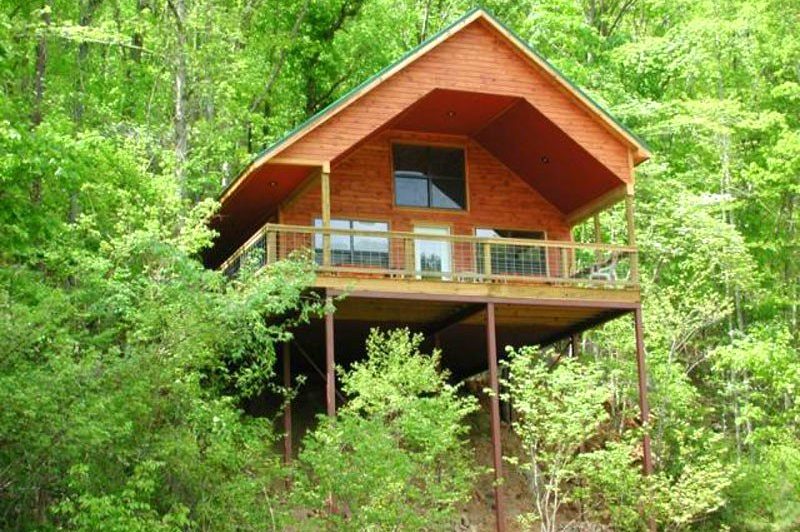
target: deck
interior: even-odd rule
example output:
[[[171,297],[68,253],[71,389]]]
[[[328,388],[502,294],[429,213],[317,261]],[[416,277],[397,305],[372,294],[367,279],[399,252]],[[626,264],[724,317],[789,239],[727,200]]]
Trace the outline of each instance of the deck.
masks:
[[[305,257],[318,263],[315,288],[336,299],[336,327],[347,334],[336,335],[340,353],[358,353],[370,326],[409,326],[430,336],[446,337],[456,353],[466,350],[482,337],[485,304],[495,303],[499,342],[513,345],[534,344],[547,345],[634,310],[640,302],[635,247],[543,240],[496,238],[456,235],[441,235],[266,224],[221,266],[228,275],[235,275],[246,263],[255,269],[289,257]],[[460,357],[448,364],[463,375],[481,368],[467,365],[467,358]],[[304,336],[313,343],[322,342],[323,332],[311,326]],[[322,346],[308,345],[311,351],[320,351]]]

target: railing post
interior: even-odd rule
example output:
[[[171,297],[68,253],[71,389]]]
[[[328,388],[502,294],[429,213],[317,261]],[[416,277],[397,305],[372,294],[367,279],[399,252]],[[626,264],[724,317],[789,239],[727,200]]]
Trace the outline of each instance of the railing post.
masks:
[[[566,279],[570,277],[570,271],[568,260],[568,252],[567,248],[563,247],[561,249],[561,266],[562,278]]]
[[[484,277],[488,279],[492,276],[492,270],[491,243],[483,243],[483,261]]]
[[[323,258],[322,262],[323,266],[330,266],[331,262],[331,240],[330,229],[331,225],[330,210],[330,172],[323,169],[321,176],[321,201],[322,225],[325,231],[322,238],[323,242]]]
[[[405,275],[411,275],[415,270],[415,260],[414,249],[415,243],[413,239],[406,237],[402,239],[404,244],[404,252],[405,256],[404,261]]]
[[[634,198],[633,194],[626,194],[625,202],[626,210],[628,244],[631,248],[636,246],[635,226],[634,221]],[[631,282],[638,283],[639,277],[638,251],[632,251],[630,258],[630,272]]]
[[[275,262],[278,260],[277,253],[277,232],[270,230],[268,230],[266,234],[266,251],[265,264],[270,264]]]

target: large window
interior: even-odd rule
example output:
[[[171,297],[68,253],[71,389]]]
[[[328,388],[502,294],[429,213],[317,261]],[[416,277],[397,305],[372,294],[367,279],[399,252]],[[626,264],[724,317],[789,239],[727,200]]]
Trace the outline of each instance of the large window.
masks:
[[[544,247],[536,246],[492,243],[489,247],[491,256],[491,273],[497,275],[512,275],[543,276],[547,275],[546,251]],[[495,229],[476,229],[476,236],[484,238],[500,239],[504,238],[523,239],[534,239],[541,240],[545,238],[545,234],[540,231],[519,231]],[[484,273],[485,268],[484,247],[481,243],[477,245],[477,268],[479,273]]]
[[[465,158],[463,148],[457,148],[393,144],[393,154],[395,189],[395,200],[397,205],[429,208],[466,209]]]
[[[333,234],[331,238],[331,266],[367,266],[383,268],[388,268],[389,262],[389,238],[377,236],[348,235]],[[388,223],[339,219],[331,219],[331,229],[350,229],[358,231],[388,232]],[[315,257],[318,264],[322,263],[323,234],[316,233],[314,238],[315,252]],[[322,219],[315,219],[314,223],[315,227],[322,227]]]

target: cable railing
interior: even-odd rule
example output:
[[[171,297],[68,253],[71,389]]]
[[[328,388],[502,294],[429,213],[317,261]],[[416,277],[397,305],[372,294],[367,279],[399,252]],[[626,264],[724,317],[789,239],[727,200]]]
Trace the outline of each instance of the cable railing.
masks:
[[[267,224],[234,253],[220,268],[229,276],[235,276],[245,264],[257,269],[282,259],[303,255],[315,261],[319,274],[372,278],[424,279],[455,282],[560,283],[624,288],[638,285],[638,260],[636,247],[563,241],[434,234],[271,224]]]

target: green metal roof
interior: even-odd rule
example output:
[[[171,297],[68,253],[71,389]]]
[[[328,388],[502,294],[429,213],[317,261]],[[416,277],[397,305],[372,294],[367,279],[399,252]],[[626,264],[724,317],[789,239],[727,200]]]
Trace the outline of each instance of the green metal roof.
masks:
[[[474,15],[480,13],[501,27],[516,40],[516,44],[522,47],[535,56],[545,64],[562,80],[583,97],[600,113],[619,127],[648,152],[649,148],[646,142],[620,122],[547,60],[515,32],[496,18],[486,8],[476,7],[471,9],[454,21],[404,54],[394,62],[386,66],[348,91],[340,97],[293,128],[272,144],[254,156],[240,172],[235,179],[223,188],[218,197],[222,196],[239,182],[248,169],[260,159],[279,148],[289,139],[298,132],[330,112],[344,105],[359,91],[418,52],[432,42],[437,40]]]

